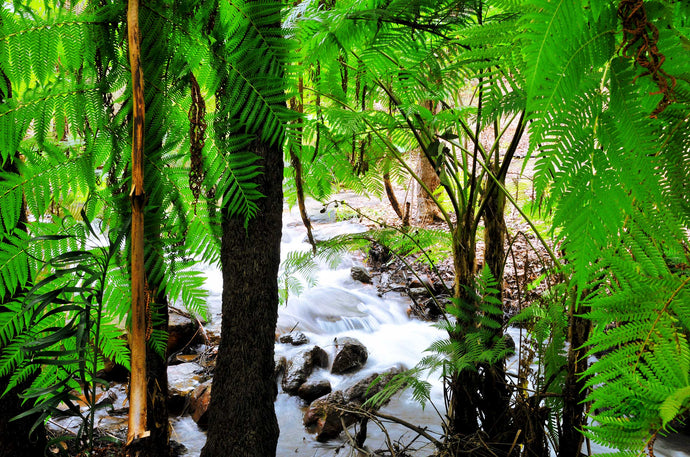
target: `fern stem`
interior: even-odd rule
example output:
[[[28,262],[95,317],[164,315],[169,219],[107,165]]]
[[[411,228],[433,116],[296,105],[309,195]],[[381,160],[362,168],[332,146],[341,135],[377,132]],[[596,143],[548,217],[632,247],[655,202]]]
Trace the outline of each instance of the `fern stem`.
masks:
[[[638,356],[632,370],[632,374],[636,372],[640,361],[643,356],[645,349],[648,344],[650,339],[660,320],[662,315],[666,313],[666,311],[675,298],[690,281],[690,276],[688,276],[673,292],[669,298],[665,303],[663,307],[658,313],[654,322],[648,332],[642,345],[638,352]]]
[[[553,251],[548,245],[541,234],[532,221],[520,207],[516,201],[503,185],[500,183],[495,175],[491,173],[483,162],[478,163],[487,171],[488,175],[505,195],[506,197],[517,210],[523,218],[530,226],[542,245],[545,249],[559,272],[562,272],[562,266],[559,261],[558,258]]]

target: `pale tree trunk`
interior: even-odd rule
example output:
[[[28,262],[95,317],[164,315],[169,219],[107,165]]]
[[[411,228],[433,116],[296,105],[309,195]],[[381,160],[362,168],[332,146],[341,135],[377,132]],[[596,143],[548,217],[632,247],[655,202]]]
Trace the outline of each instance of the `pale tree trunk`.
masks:
[[[414,216],[419,224],[426,224],[431,223],[441,219],[440,213],[436,204],[431,196],[422,186],[416,183],[415,188],[416,204],[414,208]],[[433,192],[440,186],[440,180],[435,165],[430,162],[420,147],[414,154],[414,161],[416,165],[416,173],[429,191]],[[434,102],[428,100],[423,103],[426,108],[433,112],[435,108]]]
[[[133,130],[132,149],[132,185],[130,194],[132,210],[131,235],[131,266],[132,282],[129,339],[131,354],[131,371],[129,401],[129,415],[127,445],[132,445],[138,440],[146,437],[147,404],[146,367],[146,308],[144,252],[144,214],[145,198],[143,172],[144,127],[145,123],[143,75],[141,64],[140,41],[138,20],[139,12],[139,0],[129,0],[127,12],[129,55],[132,77],[133,114],[132,119]],[[135,446],[131,446],[129,455],[140,455]]]
[[[427,191],[420,185],[416,183],[416,193],[415,218],[419,224],[423,224],[430,223],[440,219],[439,213],[436,205]],[[431,192],[435,191],[440,184],[440,181],[433,164],[430,163],[420,148],[415,152],[416,170],[417,174]]]

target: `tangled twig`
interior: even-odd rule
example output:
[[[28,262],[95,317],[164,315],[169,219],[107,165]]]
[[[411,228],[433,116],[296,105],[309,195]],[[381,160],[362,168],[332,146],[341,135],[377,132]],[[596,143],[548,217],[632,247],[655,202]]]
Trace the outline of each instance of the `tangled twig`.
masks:
[[[643,67],[646,71],[636,77],[651,75],[659,90],[649,95],[663,94],[663,98],[651,114],[651,117],[655,117],[666,109],[665,108],[675,100],[673,93],[676,83],[676,79],[661,68],[665,60],[665,56],[658,49],[659,30],[648,20],[643,0],[621,0],[618,9],[618,16],[622,19],[623,29],[623,35],[622,52],[623,56],[634,58],[637,65]]]

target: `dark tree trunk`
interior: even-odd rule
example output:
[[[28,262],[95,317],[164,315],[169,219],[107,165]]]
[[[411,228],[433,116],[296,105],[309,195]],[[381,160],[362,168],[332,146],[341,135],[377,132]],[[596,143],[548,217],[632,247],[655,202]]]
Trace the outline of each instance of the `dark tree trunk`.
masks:
[[[566,377],[563,390],[563,397],[564,401],[562,429],[559,441],[559,457],[579,457],[584,440],[581,431],[586,424],[585,413],[587,392],[585,385],[587,378],[581,375],[587,368],[587,349],[585,345],[589,337],[591,326],[591,321],[581,316],[590,310],[582,307],[576,311],[577,292],[573,292],[570,302],[568,336],[569,348],[568,352]]]
[[[22,401],[17,394],[30,386],[30,379],[0,398],[0,453],[0,457],[43,457],[47,443],[45,427],[41,423],[29,437],[29,432],[38,418],[37,414],[15,421],[10,420],[24,411],[31,405],[26,404],[22,405]],[[26,230],[27,215],[25,206],[22,204],[20,216],[16,229],[21,230]],[[11,159],[4,162],[3,171],[18,174],[16,163]],[[9,376],[0,378],[0,394],[5,391],[9,381]],[[2,305],[12,297],[0,296],[0,313],[7,311]],[[11,93],[5,94],[0,91],[0,104],[7,98],[11,98]],[[4,72],[0,72],[6,83],[7,88],[11,88],[11,84]],[[3,242],[4,234],[0,234],[0,243]],[[13,160],[19,160],[16,156]]]
[[[500,361],[494,364],[482,364],[482,379],[481,384],[483,428],[494,441],[511,443],[513,438],[509,429],[510,418],[509,411],[510,392],[506,383],[504,361]],[[505,196],[499,187],[494,185],[488,187],[483,217],[485,226],[484,238],[485,242],[484,259],[486,265],[497,282],[496,288],[498,292],[495,296],[503,303],[503,276],[505,253],[505,240],[507,230],[504,217],[505,209]],[[502,185],[505,181],[505,175],[500,176],[498,160],[492,165],[492,172]],[[493,336],[493,342],[499,341],[503,336],[502,328],[497,328]],[[497,318],[502,319],[502,315]]]
[[[298,206],[301,218],[307,231],[307,236],[312,248],[314,254],[316,254],[316,243],[313,235],[312,226],[306,210],[303,175],[301,159],[303,148],[303,119],[300,117],[297,122],[297,132],[295,144],[289,148],[290,162],[295,174],[295,186],[297,197]],[[303,78],[300,76],[299,81],[298,90],[299,94],[297,98],[293,98],[290,103],[290,108],[301,115],[304,113],[304,87]],[[298,153],[295,149],[298,149]]]
[[[167,362],[167,354],[161,356],[147,344],[146,358],[147,362],[147,429],[151,434],[146,444],[147,448],[146,453],[147,457],[166,457],[170,456],[169,435],[169,423],[167,403],[168,391]],[[161,323],[151,328],[168,332],[168,307],[167,298],[163,295],[157,294],[156,302],[158,306],[156,320]]]
[[[474,434],[479,430],[478,411],[479,401],[479,382],[478,373],[470,370],[463,370],[462,372],[453,374],[450,381],[449,434],[448,438],[453,439],[459,436],[465,436]],[[471,227],[469,213],[455,229],[453,235],[453,254],[455,279],[454,286],[454,297],[459,300],[461,309],[469,316],[474,316],[476,302],[467,289],[473,286],[476,269],[475,234]],[[461,341],[465,338],[466,330],[456,334],[449,334],[450,338]],[[472,325],[472,320],[467,320],[465,325]]]
[[[402,210],[395,194],[392,184],[390,180],[390,174],[387,172],[383,174],[383,179],[385,191],[392,208],[396,214],[401,220],[404,227],[409,226],[409,217],[410,203],[406,201],[406,208],[404,212]]]
[[[16,421],[9,421],[27,409],[27,404],[23,404],[17,393],[29,387],[30,382],[25,382],[12,391],[0,398],[0,444],[0,457],[43,457],[47,442],[45,428],[41,423],[30,436],[29,433],[39,415],[29,416]],[[0,381],[0,389],[5,390],[9,377],[2,377]]]
[[[274,408],[277,387],[273,377],[275,330],[278,308],[278,287],[277,278],[280,259],[283,159],[280,145],[269,146],[257,140],[251,150],[263,159],[263,174],[257,178],[260,191],[266,196],[258,202],[260,210],[246,228],[241,217],[224,220],[221,259],[223,274],[222,321],[221,336],[209,410],[209,425],[207,442],[200,457],[224,457],[228,456],[261,457],[275,456],[279,430]]]

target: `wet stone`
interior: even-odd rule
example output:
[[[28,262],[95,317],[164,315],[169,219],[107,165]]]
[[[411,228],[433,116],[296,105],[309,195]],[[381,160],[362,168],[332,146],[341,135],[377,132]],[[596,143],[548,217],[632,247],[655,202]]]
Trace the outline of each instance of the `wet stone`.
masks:
[[[301,385],[297,391],[297,395],[306,402],[309,403],[325,395],[329,394],[332,390],[331,383],[327,380],[322,380],[318,381],[308,381]]]
[[[282,382],[283,391],[291,395],[295,395],[302,384],[304,384],[313,371],[314,367],[328,367],[328,354],[318,346],[314,346],[311,348],[300,352],[296,355],[288,362]]]
[[[294,331],[287,334],[280,336],[279,341],[280,343],[289,344],[296,346],[307,344],[309,340],[305,334],[299,331]]]
[[[364,366],[368,358],[368,352],[365,346],[357,339],[348,337],[343,337],[335,339],[336,352],[331,371],[334,374],[342,374],[358,370]]]
[[[177,365],[168,367],[168,406],[171,411],[178,411],[183,408],[189,394],[202,382],[202,378],[201,373],[205,370],[198,363],[184,363]]]
[[[360,266],[352,266],[350,273],[351,277],[355,280],[364,283],[372,283],[372,277],[368,270],[364,267]]]
[[[209,380],[197,386],[191,394],[189,404],[189,412],[192,418],[201,428],[205,428],[208,424],[207,412],[211,397],[212,380]]]

